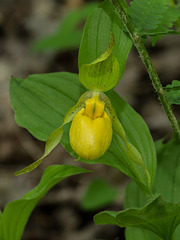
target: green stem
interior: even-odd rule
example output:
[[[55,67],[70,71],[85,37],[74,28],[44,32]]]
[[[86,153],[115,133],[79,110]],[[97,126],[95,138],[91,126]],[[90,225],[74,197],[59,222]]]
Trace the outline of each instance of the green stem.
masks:
[[[127,30],[139,54],[143,63],[144,63],[150,78],[152,82],[152,84],[157,93],[160,100],[168,118],[171,124],[175,134],[176,139],[180,141],[180,128],[176,118],[175,117],[171,108],[171,106],[167,100],[166,95],[164,91],[157,73],[153,65],[146,49],[143,43],[142,44],[141,36],[136,32],[130,19],[124,10],[119,1],[120,0],[110,0]]]

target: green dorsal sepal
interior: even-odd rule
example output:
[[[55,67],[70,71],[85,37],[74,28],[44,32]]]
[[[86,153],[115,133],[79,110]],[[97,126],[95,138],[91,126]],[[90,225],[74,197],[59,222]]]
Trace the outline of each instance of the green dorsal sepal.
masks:
[[[87,89],[95,91],[100,91],[104,92],[109,90],[113,88],[117,85],[119,76],[119,63],[116,57],[112,53],[115,42],[113,34],[111,34],[111,37],[109,45],[105,51],[104,53],[91,63],[89,64],[83,64],[80,68],[79,73],[79,77],[80,81]]]

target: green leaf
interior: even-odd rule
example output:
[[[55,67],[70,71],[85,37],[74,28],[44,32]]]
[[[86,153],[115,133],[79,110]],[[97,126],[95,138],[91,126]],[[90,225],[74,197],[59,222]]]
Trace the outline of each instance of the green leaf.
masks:
[[[154,192],[160,193],[163,199],[168,202],[171,202],[171,204],[179,204],[180,200],[179,186],[180,184],[180,151],[179,144],[173,140],[168,143],[164,145],[162,141],[158,141],[156,144],[158,160],[158,163],[156,179],[154,185]],[[137,207],[141,207],[145,204],[146,200],[144,196],[140,190],[135,184],[131,183],[126,190],[125,205],[126,208]],[[139,236],[142,235],[142,239],[154,240],[158,239],[157,237],[148,231],[140,229],[132,228],[126,228],[126,234],[127,240],[132,240],[131,236],[134,236],[134,240],[140,240]],[[168,234],[172,233],[175,229],[176,225],[180,223],[180,218],[178,213],[177,216],[173,218],[167,222],[162,218],[162,223],[161,230]],[[179,240],[180,236],[179,226],[175,233],[174,240]]]
[[[169,5],[165,13],[162,18],[160,23],[157,28],[156,31],[162,32],[163,31],[167,31],[172,27],[174,22],[179,19],[180,15],[180,11],[174,7],[170,6]]]
[[[126,240],[133,240],[131,239],[136,240],[162,240],[162,238],[158,237],[155,233],[151,232],[148,230],[132,227],[127,227],[125,232]]]
[[[164,89],[165,89],[166,95],[166,96],[168,100],[171,105],[174,104],[178,104],[179,106],[180,102],[180,81],[176,80],[172,81],[172,84],[167,85]]]
[[[84,64],[80,67],[79,74],[79,78],[81,83],[88,89],[95,91],[103,91],[101,92],[107,91],[115,87],[118,82],[119,72],[119,65],[118,61],[114,55],[112,55],[113,48],[115,43],[114,37],[111,33],[111,39],[109,45],[104,53],[94,61],[92,63],[88,64]]]
[[[49,136],[46,142],[45,149],[43,156],[39,159],[33,163],[19,171],[15,173],[16,176],[22,174],[29,172],[33,170],[40,165],[44,158],[49,155],[54,148],[59,144],[62,138],[63,133],[63,129],[64,125],[72,121],[74,117],[81,108],[84,107],[85,103],[85,101],[90,97],[88,96],[93,94],[90,92],[86,92],[86,93],[82,95],[76,105],[69,109],[65,114],[63,124],[58,128],[53,131]]]
[[[180,17],[180,11],[174,7],[169,6],[164,15],[161,21],[156,29],[151,32],[156,34],[161,32],[162,33],[164,32],[164,34],[158,34],[158,36],[151,36],[152,40],[152,43],[154,47],[156,43],[156,42],[165,36],[165,35],[170,34],[178,34],[180,33],[172,30],[169,30],[173,25]],[[151,34],[149,31],[148,35]]]
[[[157,148],[158,154],[158,166],[156,180],[154,186],[154,190],[155,192],[159,192],[165,201],[167,201],[175,203],[179,203],[180,201],[180,193],[178,189],[179,189],[180,181],[180,150],[179,143],[173,140],[172,140],[166,144],[163,144],[161,141],[158,150]]]
[[[153,34],[149,33],[147,34],[151,37],[152,41],[152,46],[154,47],[155,46],[157,41],[161,40],[165,35],[172,34],[170,35],[175,34],[180,34],[180,32],[172,30],[166,30],[168,31],[161,32],[151,33]]]
[[[117,195],[117,191],[113,188],[103,179],[94,179],[90,184],[87,189],[82,202],[82,208],[86,210],[92,210],[100,208],[105,206],[109,204],[114,201]]]
[[[151,179],[151,186],[154,179],[156,168],[156,157],[154,145],[149,130],[140,115],[135,112],[130,106],[113,91],[109,91],[107,95],[111,101],[112,106],[115,108],[118,117],[123,127],[126,134],[127,140],[138,150],[142,157],[144,163],[150,175]],[[128,161],[127,159],[126,148],[119,136],[115,132],[113,136],[113,141],[109,149],[103,157],[95,161],[94,162],[100,163],[104,163],[111,166],[115,167],[129,176],[145,191],[149,188],[146,175],[143,168],[132,162],[133,170],[127,167]],[[94,161],[88,161],[90,164]]]
[[[134,208],[134,207],[138,208],[142,208],[146,203],[146,197],[138,187],[136,184],[132,183],[130,183],[126,189],[125,195],[125,199],[124,204],[125,209]],[[139,240],[143,239],[150,240],[160,240],[161,238],[159,237],[154,233],[148,230],[146,230],[142,228],[131,227],[127,227],[125,231],[126,240]]]
[[[139,33],[146,31],[149,31],[157,28],[161,21],[168,7],[168,1],[170,0],[160,0],[162,1],[156,0],[135,0],[130,2],[130,10],[129,12],[133,22],[133,24]]]
[[[2,215],[3,215],[0,209],[0,227],[1,225]]]
[[[169,0],[150,0],[152,1],[146,0],[133,0],[135,1],[131,1],[130,13],[131,19],[132,17],[133,24],[138,32],[142,35],[147,35],[151,36],[152,40],[152,45],[155,46],[156,42],[168,34],[179,34],[179,32],[178,31],[174,31],[170,29],[177,20],[179,19],[180,15],[180,11],[176,8],[169,5]]]
[[[25,226],[30,215],[36,205],[45,194],[56,184],[66,178],[70,176],[82,173],[88,172],[90,171],[79,167],[67,165],[53,165],[55,166],[48,167],[45,171],[39,185],[34,188],[30,191],[21,199],[8,203],[5,208],[3,214],[1,218],[0,233],[0,239],[5,240],[20,240]]]
[[[149,187],[150,188],[151,188],[152,182],[151,183],[151,178],[142,158],[142,156],[141,154],[135,146],[129,142],[126,136],[126,134],[122,125],[117,116],[116,112],[111,104],[110,100],[109,99],[105,94],[101,93],[100,96],[102,100],[105,104],[105,110],[108,114],[110,117],[112,122],[113,132],[117,134],[121,139],[125,145],[126,146],[125,153],[126,157],[127,155],[126,162],[126,166],[130,171],[135,172],[134,165],[133,163],[135,163],[140,166],[144,171],[144,175],[145,173],[147,183]],[[119,142],[119,147],[123,146],[122,143]],[[121,152],[125,150],[121,148]]]
[[[66,101],[67,97],[70,87],[66,85],[68,80],[68,74],[61,73],[61,82],[62,86],[66,86],[65,88],[61,93],[61,98],[58,103],[54,102],[54,99],[58,99],[58,91],[53,88],[58,89],[59,78],[56,74],[48,75],[50,74],[45,75],[46,77],[39,75],[33,75],[28,77],[27,80],[28,84],[25,84],[25,87],[22,79],[11,78],[10,94],[12,89],[13,89],[14,94],[12,94],[12,102],[15,101],[15,104],[18,104],[18,114],[14,116],[16,120],[19,124],[21,126],[28,124],[28,130],[33,134],[35,134],[38,139],[43,140],[47,140],[44,154],[41,158],[30,165],[19,171],[14,174],[18,175],[29,172],[33,170],[40,165],[42,161],[54,148],[60,141],[62,137],[63,131],[63,121],[65,114],[60,112],[64,110],[64,108],[66,113],[72,105],[66,105]],[[53,87],[49,83],[49,79],[55,80]],[[79,88],[74,87],[75,93],[79,94]],[[50,94],[49,99],[51,103],[49,106],[47,99],[47,94]],[[44,77],[43,85],[37,80],[41,80],[41,77]],[[57,108],[57,112],[54,112],[54,106],[58,107]],[[23,100],[18,99],[20,95],[23,96]],[[73,102],[75,106],[75,102],[71,101],[71,97],[67,103]],[[26,108],[26,114],[24,114],[24,108]],[[16,117],[20,116],[21,119],[16,119]],[[64,123],[68,122],[73,119],[69,119]],[[73,74],[71,74],[70,78],[73,78]],[[32,116],[36,118],[32,121]],[[35,84],[37,88],[34,88],[34,84]],[[32,78],[35,82],[31,81]],[[19,85],[22,88],[18,88]],[[21,101],[19,105],[19,100]],[[29,106],[24,106],[26,104]],[[34,98],[34,101],[31,99]],[[49,89],[48,91],[45,89]]]
[[[120,68],[120,74],[119,79],[121,79],[125,68],[127,57],[129,53],[132,46],[132,42],[128,36],[123,30],[123,25],[112,5],[109,0],[105,0],[100,6],[98,6],[88,18],[85,25],[84,30],[83,36],[80,47],[79,54],[79,70],[83,64],[89,64],[96,60],[100,56],[104,53],[110,41],[110,33],[112,32],[114,36],[115,40],[115,45],[112,54],[116,57],[119,62]],[[125,2],[123,6],[125,7]]]
[[[162,31],[156,31],[158,32],[153,31],[148,33],[144,33],[146,34],[141,36],[144,38],[148,38],[147,37],[148,34],[151,38],[154,37],[158,37],[163,36],[167,34],[180,34],[180,32],[178,31],[173,30],[169,29]]]
[[[20,79],[12,78],[10,85],[10,93],[12,105],[15,112],[15,118],[17,123],[21,126],[26,128],[37,138],[44,141],[47,140],[49,135],[63,123],[64,116],[68,109],[75,105],[85,90],[79,81],[77,74],[67,73],[53,73],[49,74],[38,74],[32,75],[25,79]],[[109,91],[107,95],[111,101],[112,105],[115,109],[118,117],[126,133],[127,140],[138,150],[141,155],[146,168],[148,170],[151,180],[151,186],[155,175],[156,165],[156,156],[154,144],[148,128],[143,119],[120,97],[113,91]],[[118,135],[114,132],[112,143],[107,152],[99,159],[93,161],[83,160],[84,162],[89,164],[100,163],[109,165],[118,169],[126,174],[139,184],[143,191],[149,192],[150,191],[146,176],[143,169],[135,163],[132,163],[132,167],[130,170],[128,164],[126,146]],[[64,132],[61,142],[68,152],[76,158],[77,156],[72,149],[69,142],[69,125],[64,126]]]
[[[176,229],[173,237],[174,237],[174,240],[179,240],[180,236],[180,225],[178,225]]]
[[[105,211],[95,215],[94,219],[96,224],[110,224],[117,225],[121,227],[133,226],[143,228],[149,230],[153,232],[163,239],[171,239],[173,233],[180,220],[180,204],[168,203],[162,200],[161,196],[157,196],[151,199],[144,207],[140,208],[135,208],[124,210],[120,212],[113,212]]]
[[[79,9],[69,12],[68,15],[63,18],[57,30],[53,35],[44,37],[33,44],[33,48],[35,51],[56,50],[65,50],[79,47],[83,32],[83,28],[82,30],[78,25],[79,25],[84,21],[97,5],[96,3],[90,3],[92,4],[87,4],[83,7]]]
[[[19,125],[28,129],[29,132],[39,140],[46,141],[51,133],[60,126],[62,125],[64,118],[65,114],[70,108],[76,104],[80,96],[85,92],[85,88],[79,83],[77,83],[78,79],[77,74],[67,73],[62,72],[60,73],[38,74],[31,75],[25,79],[15,78],[11,78],[10,87],[10,92],[12,107],[15,112],[15,119],[18,124]]]

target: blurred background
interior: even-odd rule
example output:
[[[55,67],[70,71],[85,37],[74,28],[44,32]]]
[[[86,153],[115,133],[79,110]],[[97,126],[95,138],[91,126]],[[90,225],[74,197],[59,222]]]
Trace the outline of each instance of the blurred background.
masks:
[[[100,165],[88,166],[78,162],[74,162],[72,157],[59,145],[42,165],[32,173],[15,177],[14,172],[31,163],[42,155],[44,148],[44,143],[37,141],[25,130],[16,125],[9,95],[9,80],[11,76],[22,78],[34,73],[42,73],[66,71],[78,73],[78,51],[84,23],[87,16],[99,1],[73,0],[0,0],[0,205],[1,211],[9,201],[20,198],[30,189],[37,185],[45,168],[52,164],[75,164],[93,170],[92,174],[84,174],[69,178],[60,183],[49,192],[39,203],[30,218],[23,235],[23,240],[95,240],[99,239],[113,240],[124,239],[124,230],[114,226],[96,226],[93,222],[93,216],[98,212],[105,209],[110,210],[121,210],[123,206],[124,190],[130,180],[118,171],[109,167]],[[172,130],[153,89],[145,69],[134,47],[128,58],[126,69],[122,79],[116,88],[117,92],[142,116],[148,125],[155,141],[165,136],[171,138]],[[173,80],[180,79],[180,37],[171,35],[159,41],[153,49],[149,40],[145,43],[164,87]],[[68,21],[73,23],[74,11],[78,11],[78,24],[73,38],[72,34],[62,30]],[[94,199],[86,203],[88,189],[91,189],[89,199],[99,193],[103,200],[108,194],[113,196],[105,202]],[[175,115],[180,116],[178,111],[174,106]]]

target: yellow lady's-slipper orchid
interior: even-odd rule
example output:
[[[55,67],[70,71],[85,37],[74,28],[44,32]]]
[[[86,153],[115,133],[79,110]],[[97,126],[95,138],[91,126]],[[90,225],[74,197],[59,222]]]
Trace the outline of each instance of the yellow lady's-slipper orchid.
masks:
[[[85,101],[85,107],[80,110],[75,116],[72,122],[69,135],[70,137],[70,143],[74,151],[81,157],[85,159],[90,160],[96,159],[102,156],[110,146],[112,138],[112,124],[111,120],[105,110],[104,111],[105,105],[96,94],[91,98]]]

